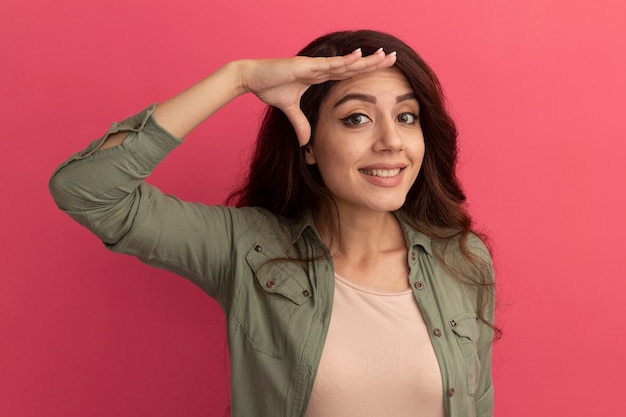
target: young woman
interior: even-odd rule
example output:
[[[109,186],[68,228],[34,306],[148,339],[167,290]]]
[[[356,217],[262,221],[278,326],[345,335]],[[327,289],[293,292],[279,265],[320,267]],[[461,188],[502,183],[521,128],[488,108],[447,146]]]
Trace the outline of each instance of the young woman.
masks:
[[[489,252],[471,228],[471,220],[463,206],[465,198],[454,173],[457,151],[455,126],[444,108],[442,91],[434,73],[409,46],[392,36],[374,31],[336,32],[317,39],[291,59],[233,61],[184,92],[112,126],[104,136],[62,164],[51,178],[51,191],[59,207],[98,236],[113,251],[134,255],[150,265],[166,268],[193,281],[221,304],[227,319],[232,385],[232,415],[237,416],[488,416],[492,415],[491,346],[493,335],[493,283]],[[198,125],[236,97],[250,91],[268,105],[249,172],[241,189],[230,196],[235,206],[222,207],[183,202],[143,182],[157,164]]]

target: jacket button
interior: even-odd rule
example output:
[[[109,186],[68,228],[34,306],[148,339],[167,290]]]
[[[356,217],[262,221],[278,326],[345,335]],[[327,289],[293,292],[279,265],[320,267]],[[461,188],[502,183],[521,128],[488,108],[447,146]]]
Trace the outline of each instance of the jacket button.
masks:
[[[265,283],[265,286],[268,288],[273,288],[275,284],[275,282],[273,281],[269,281]]]
[[[414,261],[416,260],[416,256],[415,252],[411,252],[411,260]]]
[[[450,326],[452,327],[456,327],[457,324],[455,320],[453,320],[449,322]]]
[[[414,287],[419,290],[423,289],[424,287],[424,286],[423,282],[419,281],[417,281],[416,283],[415,281]]]
[[[434,332],[435,336],[440,337],[441,337],[442,333],[440,329],[439,328],[435,328],[437,329],[434,329]]]
[[[448,396],[451,397],[453,397],[455,393],[455,389],[453,388],[449,388],[448,392]]]
[[[305,297],[309,297],[310,293],[308,290],[304,290],[302,293],[303,296]]]
[[[133,127],[134,130],[138,130],[141,126],[141,124],[137,123],[139,124],[135,124]]]
[[[255,251],[260,252],[261,252],[263,248],[259,245],[256,245],[254,248]]]

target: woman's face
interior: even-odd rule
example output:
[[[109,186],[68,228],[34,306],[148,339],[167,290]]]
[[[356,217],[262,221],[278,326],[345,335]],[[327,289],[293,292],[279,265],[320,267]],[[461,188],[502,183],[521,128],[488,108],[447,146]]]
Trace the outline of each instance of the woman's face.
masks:
[[[333,87],[320,106],[319,118],[314,139],[306,154],[307,163],[317,165],[326,186],[332,194],[341,213],[358,213],[364,211],[388,212],[398,209],[404,204],[407,194],[417,177],[424,155],[424,141],[419,119],[419,105],[412,89],[401,72],[393,67],[364,74],[339,82]]]

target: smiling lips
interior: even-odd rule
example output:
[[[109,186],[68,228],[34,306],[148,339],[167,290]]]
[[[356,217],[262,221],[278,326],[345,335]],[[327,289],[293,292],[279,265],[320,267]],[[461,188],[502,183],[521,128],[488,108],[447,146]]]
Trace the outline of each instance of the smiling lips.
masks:
[[[397,175],[401,172],[403,168],[396,168],[392,169],[359,169],[360,172],[366,175],[375,177],[388,178],[393,177]]]

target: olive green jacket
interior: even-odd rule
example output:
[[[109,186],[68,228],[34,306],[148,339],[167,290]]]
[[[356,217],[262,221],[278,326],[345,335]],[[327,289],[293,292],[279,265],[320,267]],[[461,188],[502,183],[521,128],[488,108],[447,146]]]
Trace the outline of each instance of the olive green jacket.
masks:
[[[154,105],[139,114],[113,125],[104,137],[91,143],[85,150],[73,155],[56,170],[50,182],[50,189],[59,207],[95,234],[113,251],[133,255],[148,264],[167,269],[191,280],[219,303],[226,315],[231,366],[231,414],[236,417],[301,417],[305,415],[328,328],[333,304],[334,280],[333,263],[315,228],[310,213],[299,219],[283,219],[261,208],[210,207],[202,204],[185,202],[164,194],[144,181],[158,163],[181,142],[159,126],[151,116]],[[492,416],[493,392],[491,376],[491,329],[476,319],[476,293],[454,279],[435,254],[435,244],[430,238],[409,226],[401,213],[396,213],[405,233],[408,251],[409,280],[427,325],[442,374],[445,415],[449,417]],[[95,152],[108,135],[120,131],[132,132],[121,145]],[[470,242],[473,252],[489,262],[489,253],[475,236]],[[275,260],[288,257],[314,260],[306,262]]]

